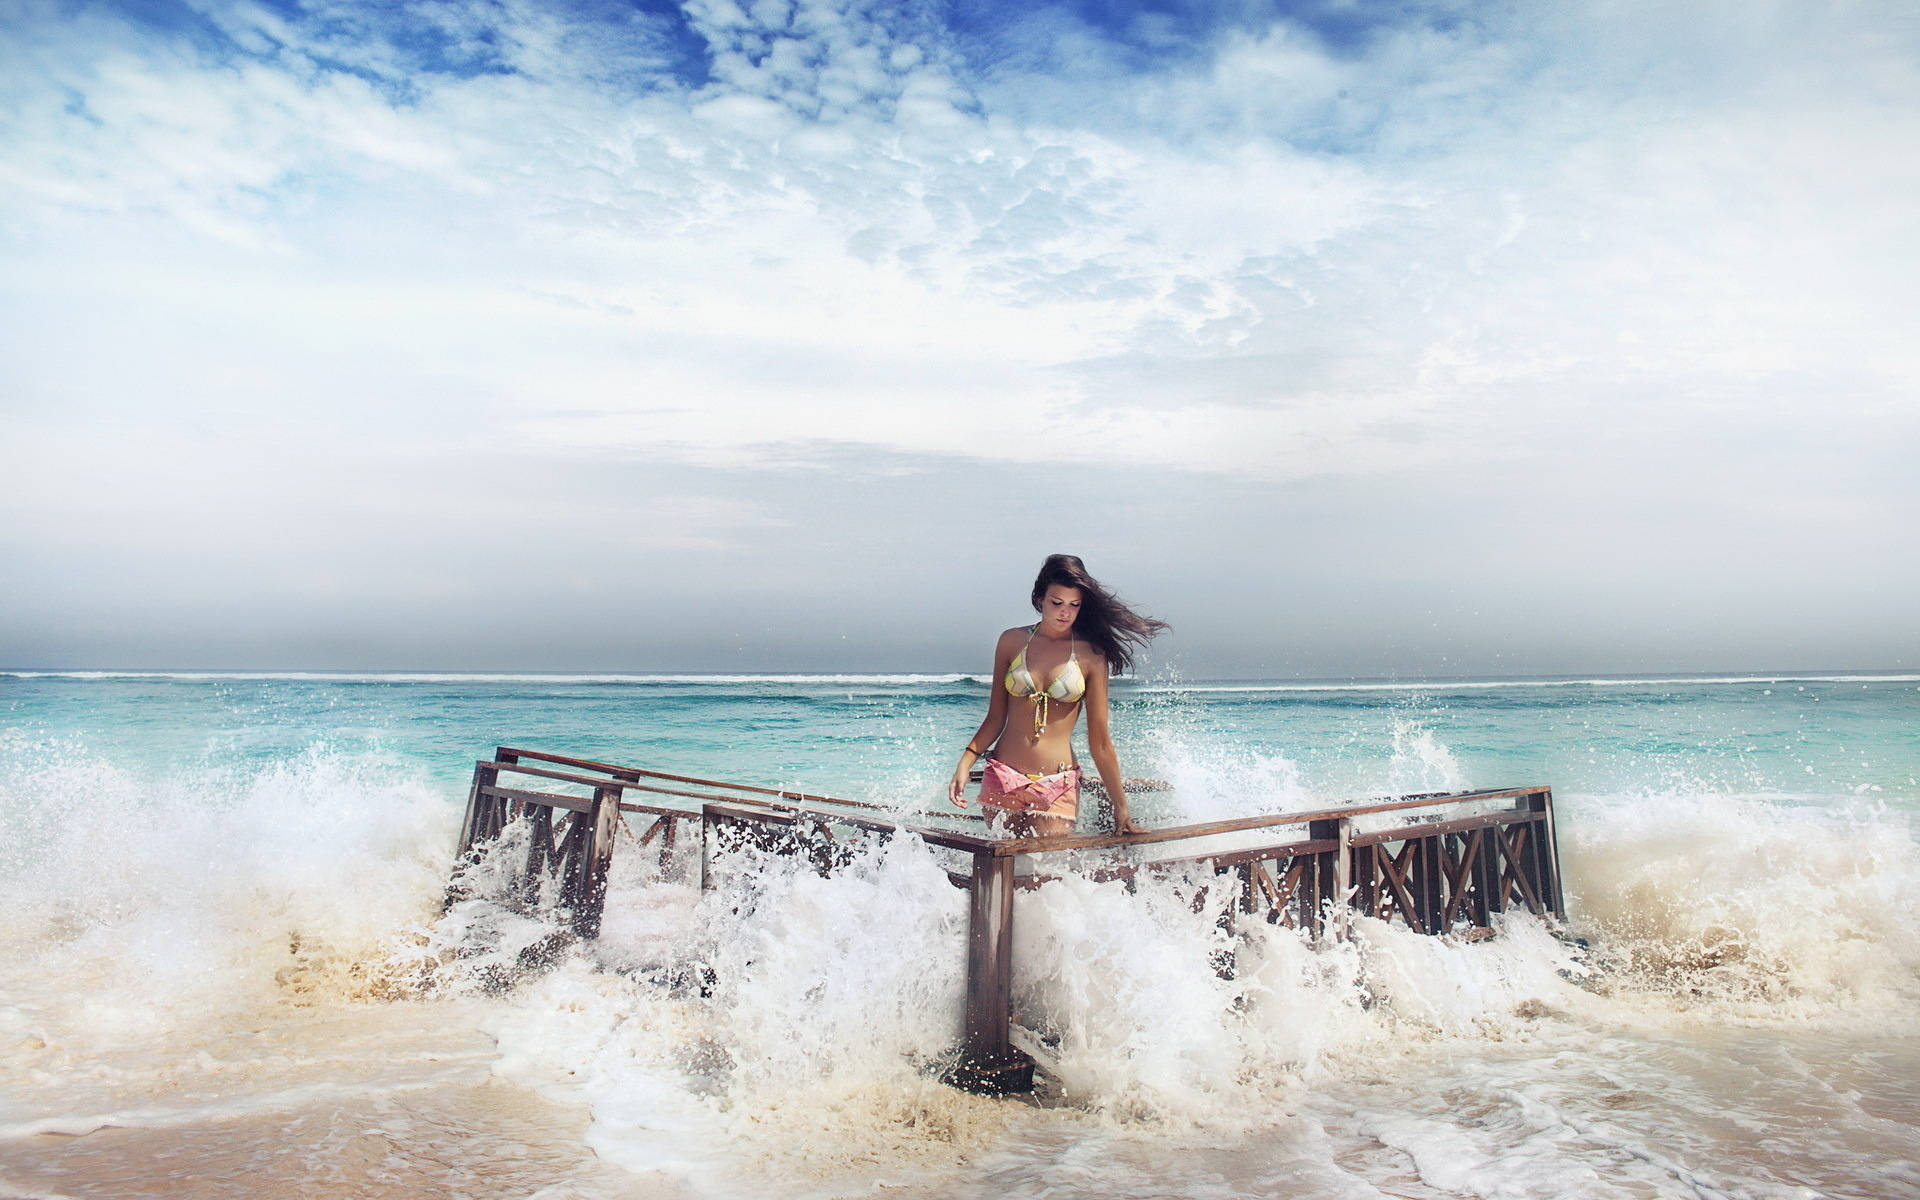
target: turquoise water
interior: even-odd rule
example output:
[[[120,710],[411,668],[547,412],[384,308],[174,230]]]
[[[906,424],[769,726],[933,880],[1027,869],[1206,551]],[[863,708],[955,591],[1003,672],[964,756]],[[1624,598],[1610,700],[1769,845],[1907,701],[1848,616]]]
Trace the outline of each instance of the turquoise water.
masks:
[[[933,791],[985,707],[985,683],[965,676],[725,677],[102,675],[0,675],[0,708],[9,742],[95,754],[127,770],[161,773],[254,768],[323,746],[337,753],[398,760],[452,793],[478,759],[505,742],[683,773],[865,796]],[[1313,795],[1326,798],[1435,781],[1443,773],[1464,787],[1543,782],[1572,795],[1700,786],[1720,791],[1818,798],[1870,795],[1904,808],[1920,800],[1920,676],[1853,675],[1645,680],[1540,680],[1356,685],[1240,682],[1121,681],[1115,692],[1115,732],[1128,774],[1161,776],[1197,761],[1241,763],[1278,755],[1297,765]],[[1444,746],[1445,762],[1419,759],[1434,739]],[[1283,798],[1249,792],[1247,804]]]
[[[552,932],[544,918],[441,903],[471,764],[504,743],[747,783],[785,785],[912,809],[931,805],[986,702],[986,683],[970,676],[725,677],[136,675],[0,673],[0,1075],[0,1195],[732,1196],[925,1196],[1920,1197],[1920,871],[1911,818],[1920,804],[1920,675],[1333,683],[1138,680],[1115,687],[1115,728],[1125,772],[1166,782],[1135,801],[1149,823],[1308,807],[1383,794],[1540,783],[1554,787],[1576,948],[1528,918],[1484,942],[1454,944],[1362,921],[1348,941],[1314,943],[1280,927],[1243,933],[1232,978],[1215,972],[1216,915],[1176,883],[1130,891],[1070,874],[1015,901],[1016,1035],[1042,1064],[1043,1090],[1032,1102],[968,1097],[931,1082],[918,1063],[954,1040],[966,913],[935,855],[909,838],[876,849],[830,880],[781,868],[707,893],[619,858],[603,936],[537,973],[513,971],[511,949]],[[705,995],[674,987],[696,964],[712,970]]]

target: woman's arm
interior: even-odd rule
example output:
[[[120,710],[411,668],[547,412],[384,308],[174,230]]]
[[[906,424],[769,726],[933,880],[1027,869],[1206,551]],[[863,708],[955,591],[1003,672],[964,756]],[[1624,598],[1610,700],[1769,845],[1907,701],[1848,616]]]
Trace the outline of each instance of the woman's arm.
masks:
[[[1108,697],[1108,667],[1103,658],[1095,658],[1096,668],[1087,672],[1085,704],[1089,750],[1111,804],[1115,831],[1119,833],[1142,833],[1148,830],[1131,819],[1122,775],[1112,738]]]
[[[998,684],[1011,664],[1015,639],[1004,632],[996,643],[993,671],[989,676],[990,701],[986,716],[961,752],[958,763],[949,782],[948,796],[951,802],[960,807],[966,807],[964,793],[972,767],[1005,728],[1008,698],[1004,688]]]

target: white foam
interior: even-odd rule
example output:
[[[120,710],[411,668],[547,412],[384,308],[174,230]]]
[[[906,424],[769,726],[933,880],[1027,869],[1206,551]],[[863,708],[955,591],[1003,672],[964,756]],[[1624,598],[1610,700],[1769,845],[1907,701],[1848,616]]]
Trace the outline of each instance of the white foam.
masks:
[[[1150,808],[1152,820],[1160,823],[1199,822],[1246,814],[1250,811],[1300,811],[1316,806],[1300,765],[1284,754],[1252,753],[1233,755],[1211,752],[1189,741],[1162,738],[1151,757],[1157,773],[1164,776],[1171,788],[1164,799],[1144,792],[1137,802],[1145,816]]]
[[[1445,1095],[1416,1094],[1433,1071],[1384,1065],[1564,1032],[1562,1062],[1602,1070],[1587,1029],[1649,1022],[1685,1033],[1744,1026],[1910,1029],[1919,1006],[1920,941],[1905,919],[1920,908],[1920,871],[1907,818],[1874,806],[1837,813],[1777,796],[1732,796],[1686,787],[1636,796],[1559,796],[1562,845],[1578,928],[1595,942],[1583,958],[1534,919],[1509,918],[1497,939],[1466,944],[1360,919],[1350,940],[1316,942],[1277,925],[1220,926],[1228,891],[1203,878],[1102,884],[1072,873],[1015,899],[1016,1039],[1042,1062],[1046,1109],[961,1095],[935,1081],[930,1060],[956,1043],[965,955],[965,894],[947,882],[948,857],[906,836],[871,848],[828,880],[786,857],[721,863],[708,893],[619,849],[602,939],[498,995],[488,994],[557,928],[553,911],[518,914],[469,900],[432,925],[459,807],[404,765],[316,748],[266,769],[184,772],[150,785],[87,753],[4,743],[0,895],[15,916],[0,941],[10,973],[0,1005],[0,1068],[94,1063],[99,1093],[131,1090],[137,1047],[277,1004],[405,993],[376,983],[432,978],[467,1007],[398,1006],[422,1023],[480,1019],[498,1041],[494,1072],[591,1109],[590,1145],[607,1162],[668,1175],[705,1194],[842,1193],[904,1179],[925,1186],[998,1151],[1011,1156],[1006,1177],[1120,1195],[1120,1164],[1154,1157],[1126,1136],[1189,1130],[1188,1146],[1288,1129],[1329,1195],[1341,1194],[1334,1163],[1387,1153],[1426,1188],[1509,1195],[1606,1170],[1593,1195],[1655,1193],[1681,1178],[1632,1138],[1532,1104],[1555,1064],[1539,1065],[1523,1085],[1478,1081],[1488,1112],[1449,1119]],[[1225,812],[1309,789],[1289,758],[1179,753],[1173,766],[1184,802]],[[1461,764],[1430,729],[1403,720],[1381,749],[1380,791],[1463,785]],[[49,1114],[0,1113],[7,1122],[169,1118],[165,1106],[76,1101]],[[1330,1088],[1349,1098],[1340,1147],[1319,1147],[1321,1113],[1293,1128],[1285,1119]],[[1414,1091],[1368,1100],[1367,1083],[1384,1073]],[[260,1095],[299,1099],[296,1085]]]
[[[1385,794],[1401,795],[1431,792],[1461,792],[1469,789],[1466,773],[1452,751],[1425,725],[1404,714],[1396,713],[1391,722],[1392,755],[1387,766]]]
[[[0,897],[12,916],[0,938],[9,958],[32,967],[48,1002],[62,991],[81,1000],[61,1007],[74,1021],[102,1037],[152,1036],[183,1021],[203,1021],[271,995],[374,986],[364,969],[384,958],[396,936],[430,918],[448,866],[456,809],[408,768],[374,759],[339,755],[322,746],[256,771],[194,770],[151,778],[131,774],[75,749],[33,745],[12,737],[0,749],[0,828],[7,848]]]
[[[1920,864],[1908,815],[1877,806],[1845,811],[1797,805],[1788,798],[1678,792],[1562,800],[1559,822],[1568,887],[1576,914],[1596,943],[1599,984],[1611,994],[1673,1009],[1750,1021],[1811,1020],[1920,1028],[1920,934],[1909,917],[1920,908]]]

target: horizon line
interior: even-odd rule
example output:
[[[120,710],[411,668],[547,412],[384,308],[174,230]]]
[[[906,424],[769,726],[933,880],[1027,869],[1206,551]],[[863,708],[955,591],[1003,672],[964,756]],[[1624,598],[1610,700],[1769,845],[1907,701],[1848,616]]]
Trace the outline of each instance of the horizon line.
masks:
[[[309,669],[272,670],[199,668],[163,669],[0,667],[0,678],[94,680],[132,679],[173,680],[213,679],[298,682],[491,683],[692,684],[767,683],[806,684],[929,685],[989,682],[979,671],[612,671],[380,669],[363,670]],[[1662,672],[1608,672],[1346,676],[1241,676],[1195,677],[1136,675],[1117,677],[1129,690],[1172,691],[1410,690],[1431,687],[1566,686],[1612,686],[1667,683],[1872,682],[1920,682],[1920,674],[1903,667]]]

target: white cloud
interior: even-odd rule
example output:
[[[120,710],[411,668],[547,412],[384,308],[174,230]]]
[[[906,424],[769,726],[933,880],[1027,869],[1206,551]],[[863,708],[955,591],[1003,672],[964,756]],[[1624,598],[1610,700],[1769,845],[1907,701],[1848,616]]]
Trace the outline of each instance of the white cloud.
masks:
[[[1443,30],[1415,23],[1336,53],[1299,26],[1237,27],[1152,65],[1099,51],[1096,31],[1049,31],[1091,52],[983,70],[931,19],[849,3],[702,0],[681,32],[661,17],[566,17],[529,2],[400,11],[338,2],[306,22],[238,1],[199,10],[244,53],[91,9],[28,5],[0,43],[0,308],[11,444],[35,465],[5,486],[7,518],[51,546],[82,522],[138,510],[129,527],[163,540],[167,517],[206,519],[206,547],[245,540],[249,512],[313,527],[340,487],[447,532],[578,522],[610,504],[677,550],[764,546],[786,526],[748,474],[720,508],[677,484],[568,498],[519,482],[644,462],[712,471],[913,470],[1184,472],[1194,488],[1286,487],[1359,476],[1398,496],[1412,479],[1558,462],[1578,479],[1637,478],[1651,446],[1698,448],[1672,502],[1704,529],[1729,483],[1806,455],[1809,425],[1834,446],[1920,449],[1915,339],[1920,59],[1897,7],[1572,5],[1484,8]],[[395,464],[437,482],[478,457],[497,467],[499,502],[443,509],[433,486],[395,487]],[[1915,506],[1912,485],[1872,472],[1873,486],[1830,511],[1888,524]],[[690,36],[712,48],[704,81],[672,74]],[[426,71],[416,59],[424,43],[462,71]]]

